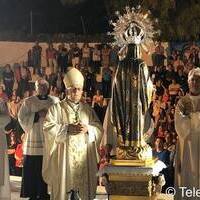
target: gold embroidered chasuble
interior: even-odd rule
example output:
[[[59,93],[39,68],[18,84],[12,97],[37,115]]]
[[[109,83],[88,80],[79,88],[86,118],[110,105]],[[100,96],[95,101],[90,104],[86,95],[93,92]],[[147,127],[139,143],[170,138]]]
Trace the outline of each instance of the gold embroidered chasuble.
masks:
[[[44,179],[48,184],[51,190],[51,199],[56,200],[65,200],[68,192],[72,189],[79,190],[80,196],[82,200],[92,200],[95,196],[97,184],[97,176],[96,178],[98,154],[97,153],[97,147],[99,146],[102,134],[102,127],[96,115],[89,105],[80,103],[78,105],[72,104],[68,100],[64,100],[59,103],[51,107],[48,112],[45,120],[43,129],[44,129],[45,146],[43,170],[43,175]],[[71,123],[75,123],[80,122],[88,126],[88,134],[83,134],[73,135],[67,132],[67,125]]]

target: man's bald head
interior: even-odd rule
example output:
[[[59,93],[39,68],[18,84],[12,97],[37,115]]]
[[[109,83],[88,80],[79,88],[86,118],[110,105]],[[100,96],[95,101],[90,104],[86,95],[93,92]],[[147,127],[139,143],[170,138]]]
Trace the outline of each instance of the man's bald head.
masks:
[[[36,81],[35,84],[36,93],[39,95],[43,95],[41,96],[46,95],[47,95],[49,91],[49,83],[44,79],[40,79]]]
[[[200,69],[198,68],[194,69],[193,69],[189,72],[188,77],[188,82],[190,93],[194,95],[200,95]]]

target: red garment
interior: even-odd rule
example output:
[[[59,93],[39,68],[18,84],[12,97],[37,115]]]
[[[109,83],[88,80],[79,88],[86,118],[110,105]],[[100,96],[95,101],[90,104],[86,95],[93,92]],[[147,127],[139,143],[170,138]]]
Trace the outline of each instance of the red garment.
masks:
[[[21,72],[20,65],[19,67],[15,67],[14,70],[14,75],[17,82],[19,82],[21,78]]]
[[[166,103],[167,103],[169,99],[169,95],[165,95],[165,93],[162,98],[162,101]]]
[[[99,164],[99,170],[103,169],[104,167],[108,165],[108,162],[106,158],[106,152],[104,148],[102,148],[99,150],[100,158],[101,156]]]
[[[18,167],[22,167],[23,153],[22,144],[18,144],[15,152],[15,157],[16,161],[15,166]]]
[[[8,101],[8,98],[5,92],[1,92],[3,93],[0,93],[0,101]]]
[[[157,136],[163,138],[165,137],[164,132],[165,131],[159,131],[158,129]]]
[[[99,163],[99,170],[101,170],[106,166],[108,165],[107,159],[106,158],[102,158]]]
[[[56,53],[57,53],[55,49],[48,49],[50,48],[46,49],[46,58],[49,59],[56,59]]]

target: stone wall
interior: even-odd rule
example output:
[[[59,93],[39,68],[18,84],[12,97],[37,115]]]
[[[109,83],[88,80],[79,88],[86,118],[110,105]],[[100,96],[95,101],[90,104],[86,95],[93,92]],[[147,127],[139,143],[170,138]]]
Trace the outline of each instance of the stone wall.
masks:
[[[13,65],[15,63],[20,63],[20,64],[27,61],[27,53],[29,49],[31,49],[34,44],[35,43],[27,42],[12,42],[0,41],[0,67],[5,66],[5,64],[9,64]],[[45,50],[47,47],[47,43],[40,43],[40,45],[42,48],[43,49],[42,54],[42,66],[46,66],[45,54]],[[143,58],[147,64],[147,65],[151,66],[152,65],[151,56],[143,52]],[[153,43],[147,46],[150,52],[150,54],[154,51],[155,47],[155,46]],[[90,43],[90,46],[94,46],[95,43]],[[57,49],[58,44],[54,44],[54,48],[55,46]],[[82,43],[78,43],[79,46],[82,46]],[[167,43],[165,43],[164,46],[167,47]]]

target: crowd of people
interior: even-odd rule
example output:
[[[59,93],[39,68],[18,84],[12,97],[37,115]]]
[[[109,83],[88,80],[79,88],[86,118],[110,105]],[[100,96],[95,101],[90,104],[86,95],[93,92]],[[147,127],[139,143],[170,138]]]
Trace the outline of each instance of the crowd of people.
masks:
[[[23,155],[22,151],[25,134],[18,120],[18,113],[20,108],[23,103],[25,98],[35,94],[34,82],[40,77],[44,78],[49,84],[50,88],[49,92],[52,96],[56,96],[61,100],[65,98],[65,85],[63,81],[64,74],[72,67],[80,70],[84,76],[85,80],[83,94],[81,101],[89,103],[94,109],[102,124],[103,124],[105,112],[111,96],[112,82],[118,62],[117,48],[108,45],[96,44],[93,47],[86,43],[81,47],[76,44],[70,44],[67,48],[64,43],[60,44],[57,49],[52,43],[48,43],[48,47],[45,51],[46,66],[41,66],[42,54],[42,48],[37,41],[31,50],[28,51],[27,62],[23,67],[16,63],[11,67],[8,63],[5,67],[2,83],[0,87],[0,101],[6,101],[11,119],[5,128],[7,134],[10,174],[15,175],[21,175],[21,170],[23,166]],[[151,145],[153,149],[154,156],[161,160],[168,166],[167,171],[162,172],[166,174],[166,187],[173,186],[174,168],[174,160],[176,149],[177,139],[178,139],[174,124],[175,107],[179,99],[188,93],[188,88],[187,77],[190,70],[200,66],[200,48],[194,42],[180,51],[173,49],[170,55],[166,55],[165,50],[160,41],[156,46],[155,51],[152,55],[152,61],[153,65],[148,67],[154,87],[150,109],[151,115],[154,121],[154,130],[152,136]],[[105,152],[101,149],[102,162],[100,162],[100,167],[106,165]]]
[[[46,66],[42,66],[42,59],[43,59],[42,48],[38,42],[36,41],[34,46],[27,53],[27,62],[23,63],[23,65],[16,63],[12,66],[9,64],[5,65],[2,77],[2,83],[0,87],[0,95],[1,101],[6,101],[8,106],[9,112],[11,119],[10,123],[5,128],[7,133],[8,147],[8,152],[10,164],[10,173],[13,175],[21,175],[22,163],[23,156],[22,155],[22,143],[24,139],[24,132],[18,121],[18,112],[25,98],[34,95],[36,92],[34,87],[35,81],[39,78],[43,78],[48,81],[50,88],[49,94],[57,97],[61,100],[65,98],[65,88],[63,80],[63,77],[70,67],[74,67],[80,70],[83,74],[85,79],[84,86],[84,91],[82,101],[87,102],[92,105],[92,106],[98,115],[102,123],[108,102],[111,96],[111,88],[112,80],[118,61],[116,48],[112,48],[108,45],[96,44],[90,47],[86,42],[81,48],[76,44],[72,44],[68,45],[61,43],[58,48],[54,48],[53,44],[49,43],[47,48],[43,50],[45,53]]]
[[[174,177],[175,155],[177,148],[177,142],[178,138],[175,127],[175,109],[179,99],[186,95],[189,91],[188,82],[188,75],[189,71],[195,68],[200,67],[200,50],[198,46],[194,43],[192,43],[180,51],[176,50],[172,50],[172,52],[167,58],[164,54],[164,47],[159,43],[155,50],[155,52],[152,56],[153,63],[153,67],[151,71],[151,76],[155,87],[155,91],[153,95],[151,106],[152,117],[154,120],[154,131],[153,135],[155,139],[154,140],[154,155],[164,162],[168,167],[164,172],[166,183],[164,188],[163,186],[163,191],[170,186],[174,186]],[[168,64],[164,65],[165,58]]]

